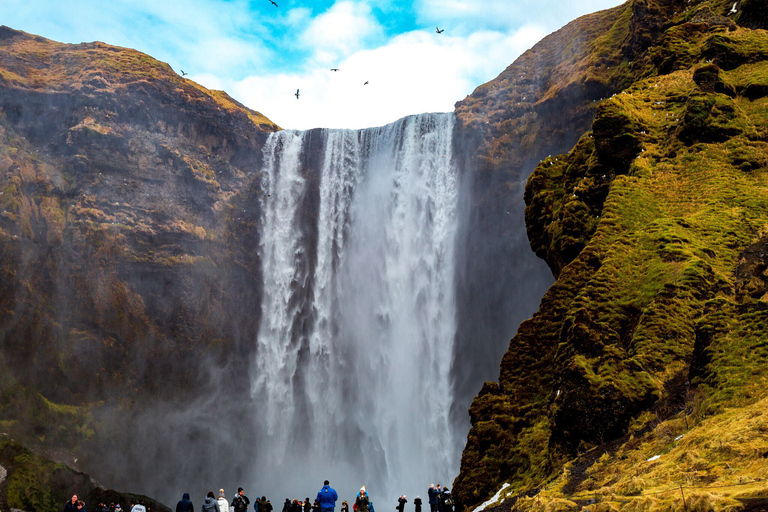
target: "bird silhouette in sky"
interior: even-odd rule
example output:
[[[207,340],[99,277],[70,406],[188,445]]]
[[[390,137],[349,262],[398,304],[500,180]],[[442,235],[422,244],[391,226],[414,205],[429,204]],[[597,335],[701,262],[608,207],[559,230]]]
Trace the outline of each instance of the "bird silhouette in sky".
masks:
[[[278,4],[273,0],[269,0],[271,4],[275,6],[276,7],[278,7]]]
[[[182,77],[187,75],[186,71],[185,73],[184,71],[185,70],[180,70]]]
[[[331,68],[330,70],[336,72],[340,70],[337,68]]]
[[[362,85],[368,85],[369,83],[369,81],[364,81],[366,82]]]
[[[296,98],[299,99],[300,93],[299,95],[299,90],[298,88],[295,94]]]
[[[439,27],[436,27],[436,33],[439,34],[443,33],[444,31],[444,29],[439,29]]]

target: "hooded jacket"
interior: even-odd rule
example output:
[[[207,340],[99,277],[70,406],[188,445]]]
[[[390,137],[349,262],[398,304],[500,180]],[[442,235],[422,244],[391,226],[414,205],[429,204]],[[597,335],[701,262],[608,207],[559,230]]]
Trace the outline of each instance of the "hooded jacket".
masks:
[[[219,507],[220,512],[229,512],[229,504],[225,497],[224,496],[220,496],[217,500]]]
[[[190,498],[189,493],[184,493],[182,499],[177,503],[176,512],[194,512],[194,506]]]
[[[209,496],[206,496],[205,500],[202,507],[202,512],[220,512],[218,500]]]

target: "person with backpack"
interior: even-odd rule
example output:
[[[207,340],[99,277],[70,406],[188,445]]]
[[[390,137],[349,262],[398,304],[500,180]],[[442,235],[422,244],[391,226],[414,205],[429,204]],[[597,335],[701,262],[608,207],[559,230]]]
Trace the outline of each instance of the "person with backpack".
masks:
[[[250,503],[250,501],[247,496],[244,495],[244,491],[242,487],[239,487],[236,495],[233,499],[231,505],[233,508],[234,512],[246,512]]]
[[[454,502],[451,494],[449,489],[446,486],[441,493],[442,508],[442,512],[453,512]]]

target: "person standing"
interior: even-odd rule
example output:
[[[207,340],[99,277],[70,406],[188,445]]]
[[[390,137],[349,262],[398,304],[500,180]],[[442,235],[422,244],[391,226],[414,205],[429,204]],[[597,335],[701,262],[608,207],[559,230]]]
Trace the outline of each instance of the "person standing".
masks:
[[[273,507],[270,501],[265,498],[267,497],[263,496],[262,495],[259,505],[258,512],[271,512],[273,511]]]
[[[428,490],[428,502],[430,506],[430,512],[437,512],[438,500],[438,492],[436,488],[435,489],[435,484],[431,484]]]
[[[133,505],[132,509],[131,507],[131,512],[147,512],[146,508],[142,499],[139,499],[137,504]]]
[[[444,488],[441,495],[442,499],[442,512],[453,512],[453,508],[454,504],[452,496],[448,488]]]
[[[325,480],[323,486],[317,495],[317,501],[320,507],[320,512],[333,512],[335,507],[335,502],[337,501],[338,497],[337,491],[330,487],[329,480]]]
[[[364,485],[357,494],[355,503],[354,508],[356,512],[366,512],[369,510],[369,506],[370,498]]]
[[[349,506],[347,501],[345,499],[342,503],[341,508],[341,512],[349,512]]]
[[[223,488],[219,490],[219,494],[217,500],[219,506],[220,512],[229,512],[229,503],[225,496],[225,493]]]
[[[77,508],[78,496],[79,495],[75,494],[71,497],[71,500],[66,502],[63,509],[63,512],[77,512]]]
[[[405,505],[407,502],[407,500],[405,495],[401,495],[398,499],[398,504],[396,508],[399,512],[404,512]]]
[[[242,487],[239,487],[236,495],[232,501],[232,505],[234,509],[234,512],[246,512],[250,501],[247,496],[244,495],[244,491]]]
[[[194,506],[190,498],[189,493],[184,493],[182,498],[177,504],[176,508],[176,512],[194,512]]]
[[[420,497],[418,495],[414,500],[414,502],[415,512],[421,512],[422,506],[422,501]]]
[[[202,506],[202,512],[219,512],[219,504],[213,492],[214,491],[209,491],[206,496],[206,497]]]

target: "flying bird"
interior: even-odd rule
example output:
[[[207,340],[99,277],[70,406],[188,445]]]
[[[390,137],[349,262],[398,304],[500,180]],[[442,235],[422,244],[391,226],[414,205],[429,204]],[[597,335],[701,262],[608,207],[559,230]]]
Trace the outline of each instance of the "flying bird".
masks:
[[[337,68],[331,68],[330,70],[336,72],[340,70]]]
[[[182,77],[187,75],[187,73],[182,70],[180,70]]]
[[[738,2],[734,2],[734,3],[730,11],[729,10],[729,15],[737,13],[737,6]]]
[[[443,33],[444,31],[444,29],[439,29],[439,27],[436,27],[436,33],[439,34]]]
[[[369,83],[369,81],[367,81],[362,85],[368,85]]]
[[[295,94],[296,98],[299,99],[300,93],[299,95],[299,90],[298,88]]]
[[[276,7],[278,7],[278,4],[273,0],[269,0],[271,4],[275,6]]]

